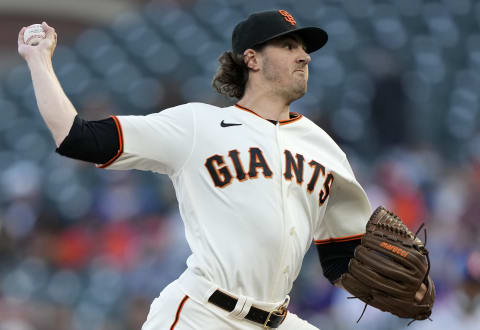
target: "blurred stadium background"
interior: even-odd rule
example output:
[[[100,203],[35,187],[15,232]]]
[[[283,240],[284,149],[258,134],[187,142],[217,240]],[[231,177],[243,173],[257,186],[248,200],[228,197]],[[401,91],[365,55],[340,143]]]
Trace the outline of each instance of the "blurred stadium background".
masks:
[[[132,0],[1,0],[0,11],[0,330],[81,330],[139,329],[147,314],[150,302],[162,288],[183,271],[188,253],[172,187],[168,178],[148,173],[104,171],[87,164],[60,157],[54,152],[55,146],[37,110],[28,69],[16,52],[17,33],[22,26],[45,21],[56,28],[60,38],[53,64],[64,88],[83,117],[92,120],[115,114],[146,114],[193,100],[227,106],[232,102],[215,94],[209,85],[220,53],[229,48],[233,25],[252,11],[280,8],[290,11],[299,22],[323,26],[331,37],[326,47],[313,55],[308,95],[292,107],[317,122],[343,146],[374,207],[383,204],[393,209],[414,229],[425,221],[438,298],[431,321],[416,322],[408,329],[479,329],[480,320],[480,146],[479,121],[480,59],[480,1],[470,0],[358,0],[336,1],[304,0],[251,1],[233,0],[148,1]],[[405,329],[407,322],[369,308],[359,324],[354,324],[364,306],[358,301],[346,300],[347,293],[333,288],[323,277],[314,247],[304,261],[303,270],[292,291],[291,309],[323,330],[344,329]]]

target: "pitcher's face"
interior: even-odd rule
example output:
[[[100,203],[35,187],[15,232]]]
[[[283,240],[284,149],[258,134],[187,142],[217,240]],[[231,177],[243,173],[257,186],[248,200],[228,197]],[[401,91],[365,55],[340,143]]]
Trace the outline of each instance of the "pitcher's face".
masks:
[[[308,73],[308,65],[311,59],[300,39],[294,36],[286,36],[272,40],[262,49],[260,58],[261,68],[261,72],[266,82],[272,84],[272,88],[279,93],[285,95],[287,99],[291,102],[303,96],[307,92]]]

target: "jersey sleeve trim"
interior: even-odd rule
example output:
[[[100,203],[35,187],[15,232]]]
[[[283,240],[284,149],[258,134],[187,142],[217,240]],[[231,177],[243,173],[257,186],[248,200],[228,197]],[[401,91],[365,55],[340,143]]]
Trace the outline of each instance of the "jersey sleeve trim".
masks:
[[[361,239],[364,234],[363,232],[362,234],[360,234],[349,236],[335,238],[331,238],[322,240],[315,240],[313,241],[315,245],[322,245],[332,243],[345,242],[354,240]]]
[[[103,169],[107,167],[117,160],[123,153],[124,149],[124,143],[123,132],[122,127],[120,122],[116,116],[111,116],[115,123],[117,130],[119,142],[119,149],[117,153],[112,159],[105,163],[101,165],[97,165],[98,168],[102,168]]]

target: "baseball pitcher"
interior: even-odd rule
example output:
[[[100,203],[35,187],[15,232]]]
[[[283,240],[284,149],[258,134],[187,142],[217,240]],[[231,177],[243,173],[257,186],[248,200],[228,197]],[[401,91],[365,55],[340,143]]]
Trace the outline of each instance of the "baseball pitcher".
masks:
[[[46,37],[36,46],[25,44],[23,37],[25,27],[19,33],[19,52],[25,59],[30,70],[39,110],[52,134],[61,155],[94,163],[101,168],[121,170],[138,169],[168,175],[174,185],[187,240],[192,252],[185,271],[179,278],[167,286],[152,303],[142,330],[177,329],[318,329],[287,310],[290,290],[301,269],[302,261],[312,242],[317,247],[324,276],[332,283],[344,288],[369,305],[402,317],[421,320],[430,316],[434,298],[434,286],[430,277],[428,252],[422,242],[390,211],[380,208],[372,214],[367,196],[355,177],[344,152],[321,128],[301,114],[290,111],[290,104],[306,94],[311,54],[327,43],[327,32],[317,27],[300,27],[294,17],[285,10],[273,10],[253,14],[237,24],[233,32],[231,49],[220,56],[219,67],[212,84],[218,92],[238,100],[236,104],[223,108],[201,103],[188,103],[145,116],[115,116],[99,121],[86,121],[79,116],[56,78],[51,60],[56,44],[56,31],[43,22]]]

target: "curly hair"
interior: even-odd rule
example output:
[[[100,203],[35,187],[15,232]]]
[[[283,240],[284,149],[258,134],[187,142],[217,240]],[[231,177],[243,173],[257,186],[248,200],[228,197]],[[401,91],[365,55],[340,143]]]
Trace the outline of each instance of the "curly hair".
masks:
[[[219,93],[228,97],[240,99],[244,96],[246,86],[249,76],[249,69],[247,65],[244,61],[244,56],[241,54],[237,54],[230,51],[225,51],[218,59],[220,64],[212,80],[212,87]],[[299,35],[295,33],[288,33],[290,34],[274,38],[259,44],[252,46],[251,49],[260,52],[270,43],[287,38],[293,38],[304,47],[306,51],[305,43]]]
[[[212,87],[219,93],[226,96],[239,99],[243,97],[248,79],[249,72],[248,68],[243,59],[243,54],[235,54],[231,51],[226,51],[218,59],[220,64],[212,80]]]

